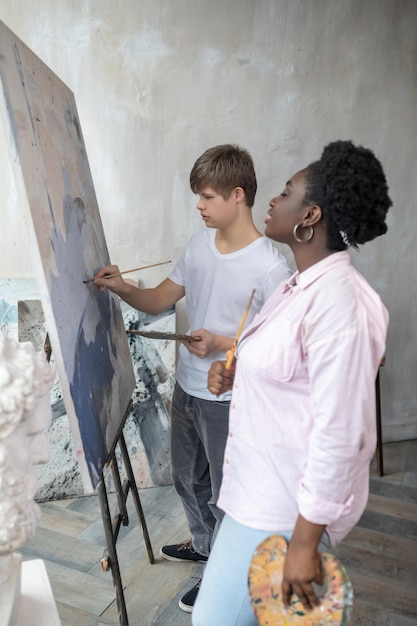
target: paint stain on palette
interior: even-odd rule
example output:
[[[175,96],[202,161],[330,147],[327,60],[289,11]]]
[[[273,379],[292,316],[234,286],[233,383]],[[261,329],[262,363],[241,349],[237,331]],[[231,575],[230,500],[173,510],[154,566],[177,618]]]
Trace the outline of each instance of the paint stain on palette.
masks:
[[[292,625],[315,626],[349,626],[353,601],[353,589],[347,573],[341,562],[330,553],[321,553],[321,564],[324,583],[322,587],[315,589],[320,600],[320,606],[316,607],[311,611],[306,611],[297,597],[293,596],[290,607],[285,609],[282,602],[281,588],[283,568],[288,545],[286,539],[280,535],[273,535],[262,542],[254,553],[249,570],[248,580],[251,602],[260,626],[288,626]]]

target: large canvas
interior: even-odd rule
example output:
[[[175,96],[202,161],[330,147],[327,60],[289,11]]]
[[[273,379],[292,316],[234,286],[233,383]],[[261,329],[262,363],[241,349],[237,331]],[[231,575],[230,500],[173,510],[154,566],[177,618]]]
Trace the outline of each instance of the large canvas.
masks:
[[[2,86],[1,110],[23,209],[31,217],[27,221],[39,289],[52,348],[57,367],[85,491],[91,491],[96,487],[127,410],[135,384],[132,362],[118,299],[107,291],[100,293],[90,284],[84,284],[83,280],[91,277],[102,266],[110,262],[73,92],[0,21],[0,75]]]

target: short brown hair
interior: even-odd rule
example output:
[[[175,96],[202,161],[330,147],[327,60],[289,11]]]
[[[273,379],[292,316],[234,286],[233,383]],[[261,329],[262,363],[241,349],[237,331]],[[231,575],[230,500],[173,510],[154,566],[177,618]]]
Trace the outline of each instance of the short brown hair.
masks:
[[[257,182],[252,158],[247,150],[233,144],[226,144],[209,148],[197,159],[190,173],[190,185],[193,192],[198,194],[205,186],[209,186],[227,200],[234,188],[241,187],[245,193],[247,207],[253,206],[257,189]]]

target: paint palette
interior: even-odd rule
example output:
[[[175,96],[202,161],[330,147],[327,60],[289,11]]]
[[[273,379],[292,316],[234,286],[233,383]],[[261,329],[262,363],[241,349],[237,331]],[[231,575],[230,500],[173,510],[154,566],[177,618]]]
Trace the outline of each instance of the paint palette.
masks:
[[[201,337],[195,337],[190,335],[173,333],[166,332],[152,331],[148,331],[136,330],[132,329],[125,331],[129,334],[133,334],[153,339],[163,339],[181,341],[201,341]]]
[[[347,573],[341,562],[329,553],[321,553],[321,564],[324,583],[320,588],[314,587],[321,603],[311,611],[306,611],[301,603],[295,595],[292,598],[290,607],[285,609],[282,602],[281,586],[284,562],[288,546],[286,539],[280,535],[272,535],[262,542],[257,548],[252,558],[249,570],[248,581],[251,603],[260,626],[287,626],[291,625],[316,626],[348,626],[350,622],[351,610],[353,602],[353,589]]]

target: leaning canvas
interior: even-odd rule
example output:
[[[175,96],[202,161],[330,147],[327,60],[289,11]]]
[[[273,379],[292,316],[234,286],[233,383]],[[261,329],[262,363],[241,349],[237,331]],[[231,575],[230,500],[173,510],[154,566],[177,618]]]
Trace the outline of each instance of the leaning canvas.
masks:
[[[90,284],[84,284],[83,280],[92,277],[99,267],[110,262],[74,96],[70,89],[20,40],[0,21],[0,74],[1,86],[0,107],[23,211],[28,217],[27,222],[37,280],[54,357],[57,367],[85,491],[90,492],[95,488],[121,427],[129,405],[135,382],[131,356],[118,300],[107,290],[101,294]]]

